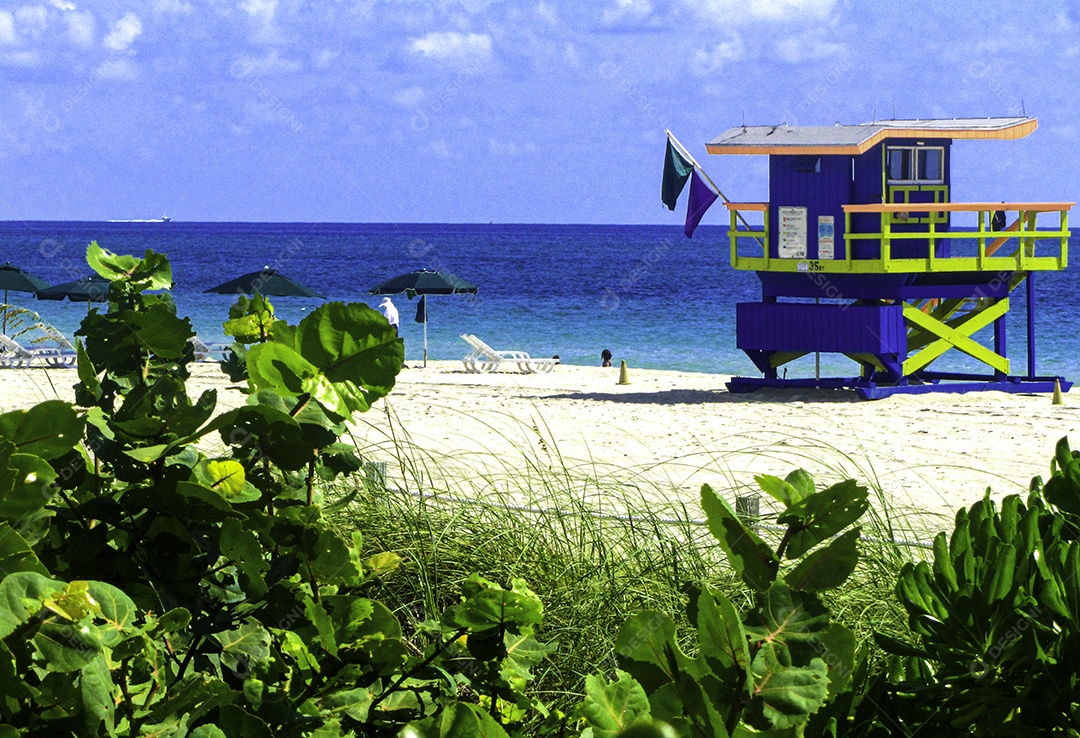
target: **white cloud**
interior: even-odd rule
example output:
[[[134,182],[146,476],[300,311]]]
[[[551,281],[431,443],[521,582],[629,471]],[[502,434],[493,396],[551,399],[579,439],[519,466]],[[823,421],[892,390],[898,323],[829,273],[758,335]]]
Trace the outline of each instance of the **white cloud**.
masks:
[[[153,7],[153,11],[158,14],[191,15],[194,11],[193,6],[189,3],[182,0],[155,0]]]
[[[73,11],[77,9],[76,3],[65,0],[51,0],[51,4],[56,8],[62,11]]]
[[[105,47],[117,51],[122,51],[128,48],[137,36],[142,33],[142,25],[140,19],[135,13],[129,12],[113,24],[113,28],[103,41]]]
[[[530,142],[523,145],[520,145],[512,141],[506,142],[502,142],[490,137],[488,143],[489,152],[497,156],[516,156],[535,152],[536,148],[534,144]]]
[[[68,28],[68,36],[75,45],[81,48],[87,48],[91,46],[94,40],[95,22],[94,16],[88,12],[73,12],[65,16]]]
[[[15,29],[14,16],[8,11],[4,11],[0,10],[0,44],[7,45],[12,45],[18,42],[18,37]]]
[[[798,36],[794,36],[783,39],[776,44],[777,51],[781,59],[790,63],[800,63],[806,61],[818,60],[842,54],[846,50],[844,45],[822,39],[818,33],[808,33]]]
[[[558,25],[559,21],[557,9],[543,0],[536,5],[535,11],[540,18],[547,23],[552,26]]]
[[[127,81],[136,80],[139,76],[139,69],[137,65],[129,59],[125,58],[119,58],[105,61],[96,68],[96,75],[103,79],[122,80]]]
[[[414,86],[402,90],[393,95],[393,101],[398,104],[410,108],[416,107],[423,99],[425,94],[423,88],[418,86]]]
[[[242,0],[239,4],[239,8],[246,12],[254,18],[258,18],[266,22],[272,21],[276,13],[277,4],[277,0]]]
[[[437,140],[433,140],[429,145],[429,150],[438,158],[446,159],[450,157],[450,151],[446,142],[442,138]]]
[[[621,22],[625,20],[641,20],[651,15],[653,8],[650,0],[616,0],[615,7],[605,9],[602,16],[604,23],[611,24]]]
[[[729,40],[715,44],[711,49],[707,48],[694,51],[690,61],[691,70],[696,74],[705,75],[720,71],[727,63],[743,59],[746,53],[745,44],[740,36],[732,36]]]
[[[0,53],[0,66],[33,67],[38,66],[42,61],[40,53],[35,50],[27,50],[23,51],[13,51],[4,53]]]
[[[808,17],[822,18],[828,16],[837,4],[837,0],[683,0],[684,4],[700,15],[713,19],[729,23],[747,19],[757,19],[782,21]]]
[[[485,34],[450,32],[432,32],[423,37],[414,39],[409,43],[409,49],[426,57],[436,59],[452,59],[463,60],[477,58],[485,58],[491,54],[491,37]]]
[[[48,9],[41,5],[31,6],[27,5],[20,8],[15,12],[15,17],[20,29],[35,38],[39,38],[46,29],[48,24]]]
[[[342,55],[339,51],[328,49],[321,49],[313,55],[313,61],[316,67],[323,69],[327,68],[337,60]]]
[[[296,72],[302,68],[301,64],[294,60],[281,58],[277,49],[273,49],[261,58],[247,57],[242,57],[236,60],[230,67],[230,73],[237,79],[243,78],[253,73],[257,76]]]
[[[573,44],[568,42],[564,48],[563,55],[563,59],[570,67],[578,67],[580,63],[579,55],[576,48]]]

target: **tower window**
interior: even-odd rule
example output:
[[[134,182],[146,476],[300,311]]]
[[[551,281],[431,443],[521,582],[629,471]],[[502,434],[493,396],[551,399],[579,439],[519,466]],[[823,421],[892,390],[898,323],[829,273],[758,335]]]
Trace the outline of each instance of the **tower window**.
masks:
[[[909,147],[888,147],[886,151],[886,172],[889,183],[942,183],[944,179],[944,147],[931,147],[911,146]]]

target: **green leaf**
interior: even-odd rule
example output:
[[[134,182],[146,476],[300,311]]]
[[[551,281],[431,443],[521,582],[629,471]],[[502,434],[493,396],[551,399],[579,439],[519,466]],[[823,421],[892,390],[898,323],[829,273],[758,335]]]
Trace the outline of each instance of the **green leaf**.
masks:
[[[55,593],[62,593],[67,586],[66,582],[51,579],[39,572],[31,571],[17,571],[5,575],[0,582],[0,638],[4,638],[40,611],[44,601]]]
[[[783,664],[778,660],[776,650],[764,647],[757,654],[752,665],[754,684],[754,701],[759,704],[763,716],[773,728],[788,728],[804,724],[826,701],[828,684],[826,663],[819,658],[815,658],[807,666],[792,666]]]
[[[759,591],[765,591],[776,576],[780,561],[770,547],[742,523],[727,503],[706,484],[701,489],[701,503],[706,516],[709,530],[719,542],[733,567],[747,585]]]
[[[813,552],[803,560],[785,576],[786,583],[795,589],[814,591],[836,588],[843,584],[854,570],[858,561],[857,543],[860,537],[860,528],[854,528],[832,540],[827,546]]]
[[[829,612],[816,596],[807,592],[793,591],[784,581],[777,581],[767,590],[761,609],[748,615],[745,629],[754,638],[773,648],[785,649],[797,644],[810,643],[829,626]]]
[[[209,460],[206,467],[211,482],[210,486],[227,498],[235,498],[245,487],[245,474],[244,467],[235,460],[226,459],[224,460]]]
[[[440,738],[510,738],[505,730],[486,712],[476,705],[459,702],[452,702],[444,710],[440,721],[438,734]]]
[[[592,727],[595,738],[613,738],[632,725],[649,721],[651,714],[648,698],[643,687],[626,672],[616,671],[616,681],[608,682],[602,675],[587,676],[585,682],[585,696],[581,704],[581,709],[587,725]]]
[[[787,478],[783,480],[771,475],[754,476],[760,488],[787,507],[797,503],[814,493],[814,481],[811,475],[803,469],[797,469],[789,474]]]
[[[377,399],[389,393],[404,361],[403,343],[392,326],[388,325],[381,313],[364,304],[332,302],[324,304],[300,322],[295,335],[295,347],[333,383],[350,391],[341,390],[354,410],[364,411]]]
[[[31,640],[37,649],[48,662],[48,670],[60,672],[70,672],[82,669],[101,654],[103,645],[98,629],[79,623],[46,621],[34,634]]]
[[[739,613],[721,592],[705,587],[697,599],[697,624],[701,655],[734,702],[747,690],[751,659],[747,638]]]
[[[262,625],[252,619],[233,630],[210,634],[222,647],[222,664],[240,674],[250,673],[251,664],[261,664],[270,658],[270,634]]]
[[[0,577],[5,577],[17,572],[33,572],[43,576],[49,573],[36,554],[24,538],[6,522],[0,520]]]
[[[215,725],[209,724],[204,724],[194,729],[188,734],[188,738],[228,738],[227,734],[223,732],[220,728]]]
[[[338,647],[334,624],[332,620],[321,603],[316,601],[310,597],[304,596],[305,616],[316,626],[319,643],[327,653],[336,658],[338,654]]]
[[[70,403],[57,400],[48,400],[25,410],[16,410],[0,415],[0,435],[10,440],[20,453],[31,454],[50,461],[66,453],[82,440],[86,419],[79,415]]]
[[[266,593],[267,588],[263,575],[269,568],[265,553],[256,534],[245,528],[238,519],[226,519],[222,524],[220,540],[221,554],[235,565],[242,578],[241,584],[250,600],[258,600]]]
[[[13,524],[16,528],[25,529],[30,522],[39,518],[38,512],[42,510],[52,497],[54,490],[51,486],[57,476],[56,471],[41,457],[20,453],[13,453],[4,461],[0,450],[0,475],[10,474],[11,485],[0,500],[0,516]]]
[[[171,507],[163,508],[184,518],[212,522],[220,522],[229,518],[237,518],[241,519],[245,516],[238,511],[216,491],[195,483],[181,482],[176,485],[175,494],[181,507]],[[160,493],[164,498],[166,493],[161,489]]]
[[[251,297],[240,295],[236,303],[230,307],[229,315],[230,319],[224,323],[224,330],[225,334],[236,338],[240,344],[249,344],[264,341],[272,334],[272,330],[276,321],[272,304],[265,296],[258,294]]]
[[[311,537],[312,544],[305,549],[311,571],[322,584],[340,584],[350,586],[358,585],[363,578],[348,544],[337,531],[329,528],[317,528]]]
[[[826,664],[828,671],[828,698],[832,699],[849,689],[852,682],[855,665],[856,639],[854,633],[844,625],[832,622],[825,631],[818,634],[817,639],[818,646],[815,650]]]
[[[796,559],[821,542],[827,540],[860,518],[869,506],[867,488],[849,479],[816,493],[789,507],[778,519],[781,524],[789,526],[794,532],[785,551],[786,559]]]
[[[82,668],[79,685],[84,713],[84,726],[88,735],[98,735],[98,726],[103,723],[108,734],[113,734],[115,727],[115,711],[120,691],[113,681],[107,660],[103,654],[97,656],[89,663]]]
[[[654,611],[643,611],[632,616],[622,625],[616,638],[615,651],[621,666],[638,680],[651,694],[666,682],[674,682],[677,676],[677,665],[672,663],[673,655],[678,649],[675,640],[675,623],[668,615]]]
[[[112,281],[122,280],[130,283],[132,289],[136,291],[170,289],[172,285],[172,273],[170,264],[164,255],[147,250],[143,258],[126,255],[117,255],[99,246],[96,241],[92,241],[87,248],[87,262],[98,274]]]
[[[137,628],[136,623],[139,613],[134,601],[122,590],[109,583],[91,580],[88,584],[88,593],[98,605],[97,615],[106,623],[98,628],[102,641],[107,646],[114,646],[126,638]]]
[[[463,602],[448,609],[446,615],[449,621],[455,625],[476,630],[482,630],[494,628],[504,629],[516,626],[533,625],[542,621],[543,603],[517,579],[513,590],[507,590],[473,573],[462,586]]]
[[[619,738],[679,738],[678,732],[671,726],[665,723],[659,722],[653,722],[649,724],[635,725],[630,727],[619,735]]]

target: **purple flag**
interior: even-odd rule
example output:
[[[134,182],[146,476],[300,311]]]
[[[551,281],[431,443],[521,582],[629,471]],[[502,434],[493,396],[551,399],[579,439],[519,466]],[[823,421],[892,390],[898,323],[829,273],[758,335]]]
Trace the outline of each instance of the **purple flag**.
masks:
[[[689,193],[687,211],[684,232],[688,238],[692,238],[693,233],[707,210],[718,198],[718,194],[706,185],[695,168],[692,174]]]

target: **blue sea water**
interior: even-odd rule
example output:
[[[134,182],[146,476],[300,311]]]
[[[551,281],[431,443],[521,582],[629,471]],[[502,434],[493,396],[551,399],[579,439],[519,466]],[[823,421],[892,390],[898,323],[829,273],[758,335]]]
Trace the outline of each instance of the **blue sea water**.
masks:
[[[755,376],[754,367],[735,346],[735,302],[759,299],[759,284],[755,274],[730,268],[725,227],[701,225],[692,240],[683,237],[681,226],[408,224],[0,222],[0,262],[10,261],[54,284],[90,274],[84,249],[92,239],[111,251],[141,255],[147,248],[167,255],[172,262],[175,284],[172,291],[180,314],[190,317],[200,337],[207,342],[226,341],[221,325],[235,296],[204,293],[204,289],[268,265],[335,300],[364,302],[375,307],[382,298],[368,295],[369,288],[395,275],[422,268],[450,271],[479,286],[479,294],[429,297],[428,350],[430,359],[459,359],[469,350],[458,335],[472,332],[497,348],[525,350],[537,356],[559,355],[566,363],[598,365],[605,347],[632,366]],[[1080,340],[1075,321],[1080,284],[1076,268],[1057,273],[1039,273],[1035,282],[1038,372],[1080,379]],[[86,304],[35,300],[31,295],[11,293],[11,302],[32,308],[70,337],[88,308]],[[1009,353],[1015,374],[1026,371],[1025,296],[1022,289],[1013,296],[1009,327]],[[409,364],[423,357],[423,327],[413,321],[416,302],[396,296]],[[296,323],[322,302],[312,298],[271,297],[279,316]],[[822,356],[822,373],[851,375],[856,366],[842,357]],[[807,357],[792,365],[788,376],[813,376],[813,358]],[[933,365],[941,369],[978,369],[973,361],[958,357]]]

